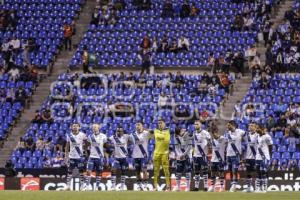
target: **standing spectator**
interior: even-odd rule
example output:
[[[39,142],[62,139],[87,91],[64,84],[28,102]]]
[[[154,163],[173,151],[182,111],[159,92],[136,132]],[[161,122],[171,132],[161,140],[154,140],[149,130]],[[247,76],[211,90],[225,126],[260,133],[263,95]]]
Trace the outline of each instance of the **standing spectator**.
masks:
[[[166,34],[164,34],[163,38],[161,40],[159,45],[158,52],[162,52],[167,53],[169,51],[169,47],[168,38]]]
[[[164,4],[163,3],[162,15],[160,15],[164,18],[168,18],[167,17],[173,18],[174,16],[174,11],[172,3],[170,0],[166,0]]]
[[[243,76],[244,74],[244,58],[242,53],[240,52],[236,53],[235,53],[232,60],[232,65],[236,70],[238,74],[239,77],[240,75]]]
[[[138,56],[139,58],[142,62],[142,69],[140,75],[143,75],[146,70],[147,75],[148,74],[150,73],[151,62],[152,58],[152,53],[150,48],[147,49],[144,49],[140,50],[140,52]]]
[[[187,0],[185,0],[181,8],[180,15],[181,18],[184,18],[190,16],[191,9]]]
[[[92,71],[90,67],[89,60],[90,62],[90,57],[87,47],[84,47],[83,50],[82,58],[83,62],[83,71],[84,75],[86,73],[92,73]]]
[[[16,147],[16,150],[19,150],[23,155],[23,153],[26,149],[26,145],[25,141],[21,136]]]
[[[212,74],[216,73],[216,69],[215,62],[214,54],[212,53],[210,53],[208,58],[207,65],[210,69],[211,67],[211,72]]]
[[[25,89],[22,87],[20,87],[16,90],[15,95],[15,101],[20,102],[22,106],[24,106],[26,101],[27,95]]]
[[[147,49],[151,48],[151,41],[149,37],[147,36],[146,35],[143,39],[143,40],[140,46],[142,49]]]
[[[271,51],[271,47],[269,46],[268,46],[266,51],[265,54],[266,59],[265,63],[266,65],[273,66],[273,55]]]
[[[72,47],[72,40],[73,32],[73,28],[71,24],[65,24],[63,28],[64,38],[65,50],[67,50],[67,49],[71,51]]]

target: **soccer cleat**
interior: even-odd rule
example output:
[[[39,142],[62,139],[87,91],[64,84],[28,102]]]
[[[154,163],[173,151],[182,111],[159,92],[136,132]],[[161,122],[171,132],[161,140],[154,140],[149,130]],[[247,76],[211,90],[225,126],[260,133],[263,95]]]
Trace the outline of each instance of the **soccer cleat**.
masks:
[[[215,192],[214,187],[210,186],[212,187],[209,187],[208,192],[214,192],[214,190]]]
[[[209,190],[206,188],[205,187],[203,191],[206,192]]]
[[[195,188],[190,191],[195,191],[195,192],[200,190],[198,189],[200,188]]]
[[[185,192],[190,192],[190,190],[191,189],[187,188],[186,187]]]
[[[88,189],[86,184],[84,184],[80,187],[80,191],[87,191],[87,189]]]
[[[236,184],[232,184],[230,188],[229,192],[236,192]]]

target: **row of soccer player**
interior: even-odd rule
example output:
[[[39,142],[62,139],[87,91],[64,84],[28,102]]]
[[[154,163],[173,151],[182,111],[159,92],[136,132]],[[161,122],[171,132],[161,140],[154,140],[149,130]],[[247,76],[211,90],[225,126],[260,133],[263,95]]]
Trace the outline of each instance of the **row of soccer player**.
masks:
[[[224,190],[224,174],[227,169],[230,173],[231,177],[231,184],[230,191],[235,192],[238,179],[238,167],[241,162],[245,162],[247,167],[247,187],[246,192],[253,192],[252,181],[252,175],[256,172],[255,189],[256,192],[266,192],[267,188],[267,173],[270,162],[270,150],[272,147],[272,139],[263,127],[254,123],[250,124],[247,131],[239,129],[235,121],[230,121],[227,125],[227,130],[225,134],[221,135],[217,133],[210,133],[203,129],[200,121],[194,121],[195,132],[190,133],[184,129],[178,128],[175,130],[175,134],[171,134],[163,119],[159,119],[157,129],[153,130],[146,130],[139,121],[136,125],[136,130],[130,134],[124,134],[123,127],[118,127],[115,134],[109,138],[104,134],[100,132],[100,124],[92,124],[92,134],[87,135],[79,131],[80,127],[77,123],[73,124],[67,138],[66,156],[68,163],[67,189],[69,189],[73,171],[76,167],[79,169],[82,185],[81,189],[85,190],[89,189],[91,178],[91,172],[96,172],[96,184],[98,188],[101,181],[101,174],[104,166],[105,154],[105,149],[113,149],[110,154],[113,159],[111,166],[111,174],[112,190],[115,190],[117,169],[121,171],[121,190],[125,188],[125,179],[128,168],[128,158],[132,157],[134,161],[133,165],[137,176],[138,189],[143,190],[146,188],[148,177],[147,167],[149,160],[153,163],[154,179],[154,191],[157,187],[161,166],[166,178],[167,191],[171,191],[169,163],[170,163],[169,156],[173,154],[176,161],[176,186],[173,190],[180,191],[180,182],[182,174],[185,173],[187,185],[186,190],[190,192],[190,186],[192,170],[194,175],[195,184],[193,191],[198,191],[201,177],[203,178],[205,191],[214,191],[216,177],[219,177],[221,190]],[[86,167],[86,175],[84,178],[84,170],[83,153],[84,147],[88,147],[90,152]],[[149,138],[155,139],[155,148],[151,160],[148,150]],[[211,187],[208,189],[208,176],[211,172]],[[247,144],[245,151],[242,151],[242,141]],[[174,145],[170,146],[171,137],[174,137]],[[128,149],[131,144],[133,147],[132,152]],[[207,156],[211,154],[210,162]]]

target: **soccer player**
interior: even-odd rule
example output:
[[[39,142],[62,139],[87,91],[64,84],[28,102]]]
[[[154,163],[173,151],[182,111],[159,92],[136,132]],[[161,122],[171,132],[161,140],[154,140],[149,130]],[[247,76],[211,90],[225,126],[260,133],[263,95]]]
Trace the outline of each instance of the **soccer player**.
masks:
[[[84,176],[83,171],[84,173],[83,154],[83,147],[85,142],[87,138],[85,134],[82,132],[80,132],[80,126],[78,123],[74,123],[71,127],[71,131],[67,136],[67,142],[65,150],[65,157],[69,159],[68,169],[67,180],[67,185],[66,190],[70,190],[71,178],[72,178],[73,170],[77,168],[79,170],[81,185],[81,189],[83,188],[84,184],[83,185],[84,180]]]
[[[228,142],[226,153],[227,169],[229,170],[231,179],[231,183],[230,192],[236,192],[236,186],[238,179],[238,170],[241,157],[242,149],[242,141],[245,134],[245,131],[239,129],[237,123],[233,120],[232,120],[228,122],[227,127],[228,131],[225,136]]]
[[[150,136],[150,134],[148,131],[144,130],[143,124],[141,122],[137,122],[136,125],[136,130],[132,135],[134,143],[133,151],[132,153],[132,157],[134,160],[134,167],[136,172],[138,188],[139,191],[143,190],[147,190],[147,186],[148,182],[147,183],[148,177],[147,171],[148,157],[148,144]]]
[[[91,178],[91,173],[94,171],[96,174],[96,190],[100,189],[99,188],[100,183],[101,179],[101,174],[103,170],[103,165],[105,157],[104,152],[104,146],[105,148],[107,142],[107,138],[105,134],[101,133],[100,132],[100,125],[98,124],[93,124],[92,127],[92,134],[88,136],[88,141],[90,145],[90,153],[87,165],[86,182],[86,187],[83,189],[85,190],[89,189]]]
[[[192,166],[191,168],[192,146],[192,138],[189,134],[185,129],[177,128],[176,127],[175,134],[175,141],[174,139],[175,145],[176,165],[176,186],[175,191],[180,191],[180,185],[182,173],[186,172],[186,190],[184,191],[190,191],[191,172]]]
[[[158,128],[154,130],[155,147],[153,155],[154,173],[154,190],[157,191],[158,179],[158,178],[160,174],[160,167],[162,166],[166,180],[166,191],[170,191],[171,189],[170,175],[169,166],[169,151],[170,139],[171,135],[170,134],[170,130],[166,128],[166,125],[164,120],[159,118],[158,123]]]
[[[194,166],[195,182],[195,186],[194,191],[198,191],[199,190],[200,178],[200,173],[202,174],[204,182],[204,191],[208,191],[208,157],[207,159],[208,152],[208,148],[211,142],[211,136],[208,131],[201,129],[202,123],[198,120],[197,119],[194,123],[195,130],[194,135],[194,145],[193,162]]]
[[[255,171],[255,160],[257,152],[256,151],[256,147],[258,134],[256,133],[257,125],[256,123],[250,123],[249,126],[249,130],[246,134],[244,139],[247,142],[245,155],[245,160],[247,172],[247,181],[246,179],[247,188],[243,191],[246,192],[251,192],[253,187],[252,186],[252,176]]]
[[[255,192],[267,192],[268,182],[268,174],[267,174],[270,163],[270,157],[271,157],[270,153],[272,148],[273,142],[271,137],[267,132],[265,128],[261,126],[259,126],[257,130],[258,133],[257,146],[256,162],[257,176],[259,178],[256,178],[255,185],[256,185]]]
[[[116,178],[117,170],[120,169],[121,171],[121,186],[120,190],[125,190],[125,182],[126,178],[125,176],[127,172],[128,168],[128,163],[127,159],[129,155],[128,152],[128,145],[131,141],[131,137],[129,135],[125,134],[124,135],[124,130],[120,125],[117,129],[115,134],[109,138],[109,140],[114,148],[113,157],[114,155],[114,160],[112,164],[111,175],[112,188],[111,189],[113,192],[116,188]]]
[[[220,191],[224,191],[224,181],[225,161],[225,150],[227,143],[227,141],[224,136],[220,136],[217,132],[212,132],[212,139],[211,141],[212,145],[212,149],[211,168],[211,186],[208,191],[210,192],[214,192],[215,191],[216,177],[219,177],[220,183],[220,187],[221,187]]]

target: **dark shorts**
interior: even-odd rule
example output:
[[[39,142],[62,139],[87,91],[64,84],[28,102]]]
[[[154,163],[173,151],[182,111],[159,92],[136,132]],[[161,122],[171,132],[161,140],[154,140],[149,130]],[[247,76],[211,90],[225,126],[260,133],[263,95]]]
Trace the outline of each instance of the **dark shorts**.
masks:
[[[270,160],[266,160],[266,159],[264,160],[255,160],[256,168],[257,169],[261,171],[268,171],[270,164]]]
[[[134,158],[134,167],[136,171],[141,171],[147,169],[147,158]]]
[[[227,164],[227,170],[232,171],[237,171],[239,167],[240,161],[240,160],[238,156],[229,156],[226,158]]]
[[[128,163],[127,158],[115,158],[112,164],[112,168],[117,169],[119,169],[123,171],[123,170],[127,170],[128,168]]]
[[[193,163],[194,171],[196,172],[203,171],[207,171],[208,169],[208,163],[206,158],[198,157],[193,157]]]
[[[89,158],[88,161],[87,166],[87,170],[91,171],[100,172],[103,170],[103,159],[99,158]]]
[[[211,171],[214,172],[221,172],[225,171],[225,164],[221,162],[212,162],[211,165]]]
[[[84,159],[74,159],[70,158],[69,161],[69,165],[68,169],[70,170],[74,170],[75,168],[79,170],[83,170],[84,168]]]
[[[179,160],[181,161],[177,160],[176,163],[176,172],[179,173],[185,173],[183,172],[187,173],[192,171],[192,165],[190,159],[186,159],[184,160]]]
[[[256,170],[256,164],[255,159],[246,159],[246,164],[245,162],[246,166],[247,172],[252,172]]]

